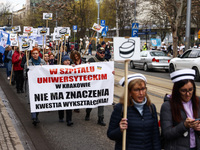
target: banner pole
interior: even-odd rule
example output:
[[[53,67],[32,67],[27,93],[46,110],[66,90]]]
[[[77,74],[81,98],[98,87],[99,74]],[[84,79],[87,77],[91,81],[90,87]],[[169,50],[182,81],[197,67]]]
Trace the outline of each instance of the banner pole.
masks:
[[[129,60],[125,60],[124,66],[125,68],[125,79],[124,94],[125,92],[124,97],[124,107],[123,118],[127,118],[127,105],[128,101],[127,103],[128,99],[127,101],[128,95],[128,78],[127,80],[128,72],[128,64]],[[123,141],[122,150],[126,150],[126,136],[127,130],[123,130]]]
[[[12,65],[10,78],[10,86],[11,84],[13,71],[13,63]]]
[[[61,43],[60,56],[60,60],[59,64],[61,65],[62,54],[63,46],[63,36],[62,34]]]
[[[44,34],[43,36],[43,60],[44,58]]]
[[[60,48],[59,47],[60,43],[60,39],[58,42],[58,47],[57,60],[57,64],[59,64],[60,56]]]
[[[48,27],[48,18],[46,21],[46,27]]]
[[[55,55],[57,50],[56,49],[57,40],[55,40],[55,46],[54,55]]]
[[[97,31],[95,31],[92,37],[89,42],[89,43],[86,48],[84,52],[82,57],[84,57],[85,54],[89,46],[92,39],[93,39],[96,32]]]
[[[64,45],[64,54],[65,56],[66,44],[66,36],[64,36],[65,40]]]

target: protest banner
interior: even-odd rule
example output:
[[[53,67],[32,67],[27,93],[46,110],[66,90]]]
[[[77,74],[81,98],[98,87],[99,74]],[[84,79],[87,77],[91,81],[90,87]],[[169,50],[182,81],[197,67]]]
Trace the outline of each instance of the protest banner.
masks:
[[[155,38],[151,38],[151,42],[152,46],[161,46],[161,39]]]
[[[49,35],[49,28],[44,27],[42,28],[38,28],[38,35]]]
[[[97,32],[101,33],[104,27],[101,26],[101,25],[94,23],[92,29]]]
[[[15,32],[21,32],[21,27],[19,26],[14,26],[13,28],[12,26],[12,31]]]
[[[54,13],[43,13],[43,20],[52,20],[53,14]]]
[[[53,41],[61,40],[61,35],[59,35],[55,33],[53,33]]]
[[[24,38],[20,41],[19,42],[20,48],[19,46],[21,52],[22,51],[27,51],[25,50],[30,51],[31,51],[33,46],[33,41],[32,40],[27,38]]]
[[[9,45],[10,45],[10,39],[9,41],[10,34],[5,32],[6,31],[0,31],[0,53],[4,53],[5,49],[6,46]]]
[[[33,28],[32,31],[31,36],[37,36],[38,34],[38,28]]]
[[[43,39],[43,35],[38,35],[36,38],[36,43],[37,41],[38,45],[43,45],[43,40],[44,40],[44,43],[46,43],[46,36],[44,36],[44,39]]]
[[[18,46],[18,39],[17,36],[18,38],[17,34],[10,34],[10,46]]]
[[[123,61],[124,63],[124,75],[125,79],[124,90],[124,99],[123,114],[123,118],[127,118],[127,106],[128,88],[128,78],[127,80],[128,72],[128,62],[131,60],[140,60],[140,38],[136,37],[127,38],[121,37],[115,37],[114,40],[114,60],[117,61]],[[123,130],[122,148],[122,150],[125,150],[126,148],[126,135],[127,131],[125,130]]]
[[[38,112],[51,111],[71,109],[94,108],[99,106],[112,105],[113,101],[114,83],[114,75],[111,73],[114,69],[114,62],[112,61],[110,62],[101,62],[88,64],[78,65],[74,67],[71,66],[57,65],[29,66],[28,78],[30,103],[31,112]]]
[[[24,26],[23,30],[24,28],[23,32],[26,33],[32,33],[33,29],[33,27],[25,26]]]
[[[70,27],[58,27],[55,29],[57,34],[60,35],[64,35],[69,37],[70,35],[71,37],[71,32]]]

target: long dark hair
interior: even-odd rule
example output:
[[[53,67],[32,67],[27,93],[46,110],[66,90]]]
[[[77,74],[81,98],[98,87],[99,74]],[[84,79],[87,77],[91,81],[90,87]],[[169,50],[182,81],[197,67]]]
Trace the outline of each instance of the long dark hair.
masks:
[[[198,97],[196,95],[196,88],[195,84],[193,80],[180,80],[182,81],[175,82],[172,90],[172,95],[170,99],[170,103],[172,114],[173,120],[177,122],[181,122],[182,121],[181,110],[184,110],[181,97],[180,88],[182,87],[189,82],[191,82],[193,86],[194,90],[193,91],[191,101],[192,99],[193,114],[194,118],[197,118],[198,115],[199,103]]]

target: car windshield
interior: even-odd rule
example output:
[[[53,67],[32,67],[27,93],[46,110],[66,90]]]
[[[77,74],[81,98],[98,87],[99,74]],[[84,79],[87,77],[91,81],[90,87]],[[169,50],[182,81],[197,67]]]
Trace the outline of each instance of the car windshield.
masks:
[[[160,51],[155,51],[157,52],[150,52],[150,55],[153,56],[167,56],[164,52]]]

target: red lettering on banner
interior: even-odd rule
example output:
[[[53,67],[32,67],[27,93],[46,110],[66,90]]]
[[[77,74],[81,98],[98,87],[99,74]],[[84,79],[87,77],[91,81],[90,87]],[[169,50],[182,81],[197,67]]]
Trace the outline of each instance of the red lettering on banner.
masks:
[[[81,73],[86,73],[86,71],[84,67],[81,68]]]
[[[53,77],[43,77],[37,78],[37,82],[38,84],[45,83],[57,83],[61,82],[59,83],[68,82],[72,82],[85,81],[89,81],[94,80],[92,81],[99,80],[107,80],[107,74],[97,74],[93,75],[87,75],[73,76],[69,76]]]
[[[60,74],[64,74],[64,68],[60,68]]]
[[[57,74],[57,68],[55,69],[50,69],[50,74]]]
[[[92,75],[88,75],[88,80],[91,81],[92,79]]]
[[[95,70],[94,66],[91,66],[90,68],[90,72],[94,72]]]
[[[73,76],[70,76],[68,81],[71,82],[73,82]]]

